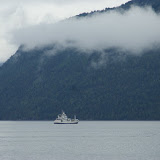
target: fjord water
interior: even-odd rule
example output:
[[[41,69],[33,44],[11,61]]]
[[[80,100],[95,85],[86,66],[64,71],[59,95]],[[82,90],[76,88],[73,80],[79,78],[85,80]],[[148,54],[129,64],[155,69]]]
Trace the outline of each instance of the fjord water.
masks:
[[[160,121],[80,121],[78,125],[56,125],[51,121],[0,121],[0,160],[160,160]]]

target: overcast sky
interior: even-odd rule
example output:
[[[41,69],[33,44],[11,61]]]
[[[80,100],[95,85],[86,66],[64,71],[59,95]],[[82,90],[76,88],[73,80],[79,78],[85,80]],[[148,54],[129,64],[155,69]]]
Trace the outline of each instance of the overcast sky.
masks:
[[[3,62],[7,60],[10,56],[14,54],[20,44],[15,44],[14,45],[13,40],[11,41],[13,38],[14,30],[19,29],[24,29],[24,28],[36,25],[43,24],[51,24],[63,19],[79,14],[84,12],[88,12],[96,10],[101,10],[107,7],[111,7],[118,6],[128,1],[129,0],[0,0],[0,62]]]

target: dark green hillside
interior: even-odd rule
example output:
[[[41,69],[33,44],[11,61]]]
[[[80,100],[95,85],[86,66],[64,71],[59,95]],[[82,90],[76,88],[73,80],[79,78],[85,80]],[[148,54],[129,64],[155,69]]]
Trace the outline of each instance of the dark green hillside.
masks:
[[[158,0],[133,0],[131,1],[130,1],[127,3],[119,7],[119,8],[128,9],[133,5],[136,5],[141,7],[150,6],[152,7],[155,12],[160,12],[160,1]]]
[[[121,52],[115,49],[110,49],[106,50],[107,54],[105,56],[98,52],[94,52],[89,54],[78,50],[75,48],[67,48],[63,50],[59,50],[56,55],[49,55],[46,53],[55,53],[54,48],[57,47],[53,45],[44,48],[34,49],[30,51],[23,51],[23,47],[20,47],[18,51],[5,63],[0,68],[0,120],[48,120],[55,119],[62,109],[70,116],[76,114],[79,119],[90,120],[160,120],[160,48],[156,48],[146,51],[140,56],[134,56],[130,54]],[[134,4],[141,6],[151,5],[156,12],[159,12],[160,8],[160,0],[133,0],[120,7],[112,9],[118,10],[122,9],[127,10]],[[79,16],[87,16],[89,13],[85,13]],[[109,8],[101,12],[110,10]]]
[[[94,53],[90,55],[81,53],[74,49],[70,48],[60,52],[54,56],[47,56],[44,54],[48,49],[29,51],[31,52],[23,52],[20,50],[3,65],[0,70],[0,119],[53,119],[63,109],[70,115],[76,113],[80,119],[88,119],[133,120],[159,120],[160,118],[160,50],[152,50],[140,57],[120,55],[116,50],[109,50],[110,54],[105,58],[108,59],[107,64],[100,65],[101,57],[101,53]],[[94,67],[93,64],[97,64]]]
[[[91,16],[95,13],[102,13],[111,11],[115,10],[113,11],[117,10],[115,11],[121,11],[119,12],[129,10],[132,6],[147,7],[149,6],[150,7],[157,13],[159,13],[160,11],[160,0],[132,0],[128,2],[127,3],[120,6],[121,7],[110,8],[106,8],[103,10],[97,11],[93,11],[90,13],[83,13],[76,16],[79,17]]]

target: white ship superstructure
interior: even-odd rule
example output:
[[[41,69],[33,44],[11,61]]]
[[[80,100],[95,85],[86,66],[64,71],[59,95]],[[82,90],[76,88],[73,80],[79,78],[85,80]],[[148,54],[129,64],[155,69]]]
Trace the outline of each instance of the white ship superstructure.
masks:
[[[77,117],[75,116],[74,115],[74,119],[68,118],[64,111],[63,110],[61,115],[60,113],[54,122],[54,124],[78,124],[79,120],[75,118]]]

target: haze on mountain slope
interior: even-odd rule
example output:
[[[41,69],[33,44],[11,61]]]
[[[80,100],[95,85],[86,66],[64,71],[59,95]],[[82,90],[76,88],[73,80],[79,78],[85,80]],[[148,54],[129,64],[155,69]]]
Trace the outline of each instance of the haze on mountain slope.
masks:
[[[160,15],[155,13],[151,8],[152,7],[141,8],[133,6],[129,11],[123,12],[112,11],[105,13],[100,13],[94,14],[90,17],[80,18],[74,18],[54,24],[43,24],[18,30],[14,32],[13,42],[17,44],[22,44],[26,46],[26,48],[31,49],[35,47],[41,47],[50,44],[58,43],[63,47],[68,47],[73,46],[83,50],[90,50],[88,51],[97,50],[101,51],[105,49],[114,47],[119,48],[123,50],[127,50],[134,54],[137,54],[146,49],[154,47],[160,44]]]
[[[5,63],[0,68],[0,119],[7,120],[43,120],[54,119],[63,108],[69,116],[74,114],[78,115],[78,119],[93,120],[160,120],[160,77],[160,47],[156,45],[158,41],[153,46],[149,47],[142,51],[140,56],[136,56],[141,52],[131,52],[127,49],[120,49],[115,47],[99,50],[96,45],[96,50],[90,50],[83,46],[86,44],[81,45],[73,41],[63,41],[57,45],[58,43],[34,48],[35,44],[31,48],[33,49],[24,49],[22,45],[14,55]],[[149,10],[143,9],[138,10],[148,15],[147,19],[155,17],[153,20],[157,23],[158,14],[156,9],[156,13],[152,12],[159,6],[156,0],[151,1],[145,0],[134,0],[134,2],[139,2],[141,7],[146,7],[149,1],[156,6],[156,8],[151,5]],[[121,11],[122,15],[126,16],[133,3],[130,2],[125,5],[118,8],[111,9]],[[150,32],[146,35],[151,38],[151,42],[157,38],[155,32],[152,37]],[[93,13],[89,14],[82,14],[83,18],[87,16],[90,22],[92,22],[89,17],[93,15]],[[110,10],[106,9],[97,13],[107,12],[111,14]],[[146,28],[149,29],[152,25],[147,26],[141,25]],[[140,28],[140,26],[133,24],[136,27],[135,30]],[[79,20],[83,22],[87,20],[87,18],[83,19]],[[138,31],[133,33],[144,35]],[[120,26],[130,24],[123,24],[121,20]],[[145,18],[144,20],[148,25],[148,21]],[[135,17],[137,12],[131,16]],[[136,34],[135,34],[134,37],[140,37]],[[121,16],[121,14],[115,13],[117,15]],[[130,39],[128,43],[134,40]],[[147,33],[145,29],[143,33]],[[143,46],[141,42],[139,46]]]
[[[88,12],[96,10],[101,10],[105,8],[106,7],[111,7],[118,6],[128,1],[129,0],[73,0],[20,0],[0,0],[0,24],[1,28],[0,33],[0,62],[2,62],[6,61],[9,57],[15,53],[18,48],[20,44],[15,45],[17,44],[11,42],[12,34],[13,33],[15,29],[23,29],[27,27],[36,25],[44,23],[45,24],[52,24],[56,22],[76,15],[84,12]]]

